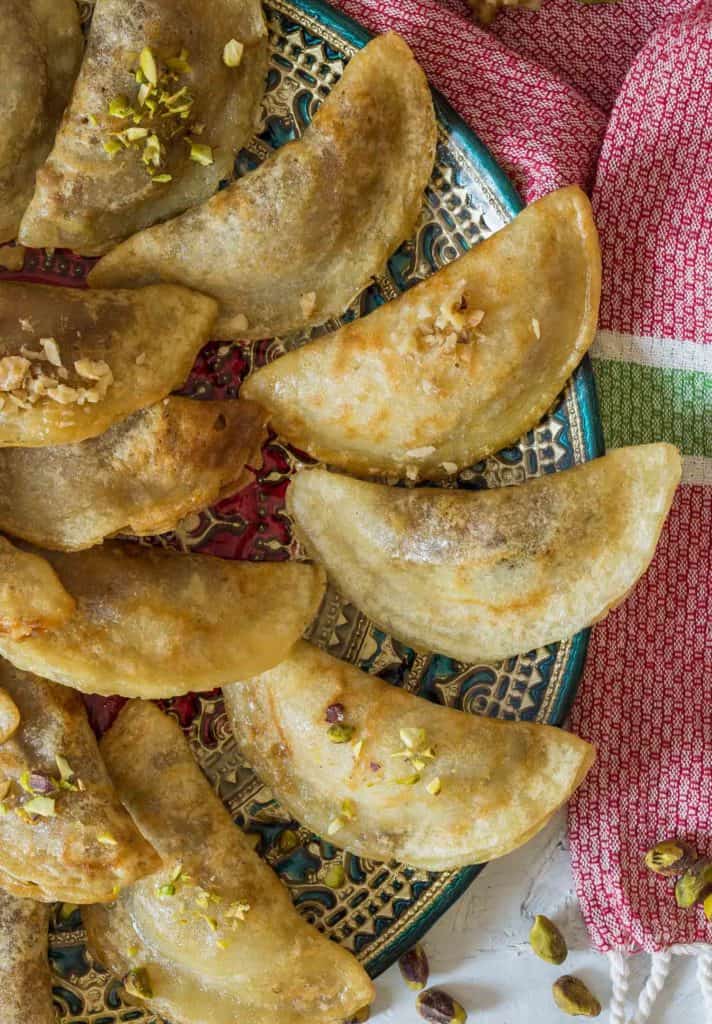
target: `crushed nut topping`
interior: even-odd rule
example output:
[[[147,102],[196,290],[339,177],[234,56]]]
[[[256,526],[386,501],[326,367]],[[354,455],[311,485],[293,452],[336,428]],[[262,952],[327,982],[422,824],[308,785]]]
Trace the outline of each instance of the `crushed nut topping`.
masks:
[[[8,392],[12,392],[22,387],[26,376],[30,368],[30,362],[27,358],[20,356],[5,356],[0,359],[0,391]]]
[[[225,44],[222,56],[223,62],[227,67],[234,68],[238,67],[241,63],[244,52],[244,45],[233,37]]]
[[[531,318],[531,324],[533,332],[538,340],[541,338],[541,333],[540,324],[537,318]]]
[[[312,291],[301,295],[299,301],[302,314],[305,318],[309,318],[313,313],[316,307],[316,302],[317,298],[316,293]]]
[[[355,806],[351,800],[347,799],[341,802],[340,813],[329,822],[326,833],[330,836],[334,835],[345,827],[351,821],[355,818],[356,814]]]
[[[69,385],[61,382],[69,379],[69,370],[63,366],[59,347],[55,338],[39,338],[39,350],[23,345],[20,356],[7,356],[0,358],[0,391],[6,392],[11,404],[18,409],[29,409],[41,400],[48,399],[62,405],[97,403],[105,396],[114,379],[110,367],[102,360],[79,359],[73,365],[79,380],[76,385]],[[84,386],[87,380],[94,382],[91,387]]]

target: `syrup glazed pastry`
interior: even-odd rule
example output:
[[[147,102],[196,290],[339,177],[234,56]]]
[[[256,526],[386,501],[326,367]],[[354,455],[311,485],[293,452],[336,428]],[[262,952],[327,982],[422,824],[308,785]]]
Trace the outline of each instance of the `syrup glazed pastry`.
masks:
[[[48,932],[50,907],[29,899],[21,899],[0,890],[0,1018],[4,1024],[57,1024],[52,1001],[51,977],[48,959]]]
[[[580,784],[594,760],[594,748],[570,733],[545,725],[494,720],[435,705],[340,661],[302,641],[283,662],[258,678],[224,687],[225,701],[241,753],[286,809],[301,822],[336,845],[364,857],[385,861],[393,859],[427,870],[449,870],[504,855],[534,836]]]
[[[219,338],[261,338],[320,323],[342,311],[414,229],[434,162],[436,127],[430,92],[424,75],[404,41],[391,32],[374,40],[352,57],[339,84],[326,99],[302,138],[282,147],[264,163],[197,208],[168,223],[137,234],[101,260],[88,277],[91,287],[133,287],[156,281],[181,283],[218,299],[221,308],[214,335]]]
[[[47,549],[78,550],[100,543],[105,537],[120,532],[143,536],[171,530],[189,513],[209,506],[222,496],[237,491],[252,477],[246,466],[260,466],[262,444],[266,436],[266,413],[257,404],[246,401],[199,401],[172,396],[117,423],[102,435],[73,445],[48,446],[40,449],[0,448],[0,528]]]
[[[158,869],[161,861],[140,834],[121,805],[103,763],[80,696],[72,690],[17,670],[0,658],[0,690],[4,704],[11,702],[16,708],[16,727],[0,741],[0,780],[3,812],[0,816],[0,886],[14,894],[48,902],[89,903],[112,900],[120,888]]]
[[[324,937],[296,913],[286,889],[236,826],[195,761],[177,723],[150,703],[130,702],[102,741],[102,752],[117,789],[140,830],[158,850],[166,867],[123,892],[114,904],[83,909],[90,951],[109,969],[128,978],[127,991],[142,998],[149,1010],[176,1024],[332,1024],[347,1020],[373,1000],[373,986],[353,955]]]
[[[19,549],[0,535],[0,635],[6,634],[13,639],[19,639],[38,631],[61,628],[73,614],[76,609],[76,603],[63,587],[51,566],[40,556]]]
[[[20,239],[27,246],[67,247],[87,255],[98,255],[134,232],[180,212],[210,196],[232,169],[234,155],[251,135],[263,93],[267,63],[267,35],[260,0],[146,0],[128,5],[124,0],[97,0],[85,56],[70,104],[49,157],[38,173],[35,193],[21,224]]]
[[[3,0],[0,42],[0,63],[3,79],[0,95],[0,243],[16,237],[22,215],[32,196],[36,171],[49,151],[79,67],[83,44],[77,8],[74,0]]]
[[[295,562],[243,562],[113,541],[89,550],[69,553],[41,552],[77,604],[76,612],[63,627],[16,641],[0,636],[0,652],[20,668],[87,693],[158,698],[205,690],[267,670],[285,657],[317,612],[325,590],[323,571],[314,566]]]
[[[300,472],[288,490],[287,504],[304,545],[325,568],[339,590],[379,626],[416,649],[437,651],[465,662],[490,662],[561,640],[601,619],[626,596],[650,562],[681,475],[681,459],[675,446],[660,443],[619,449],[589,463],[511,487],[474,491],[427,488],[405,489],[358,481],[319,468]]]
[[[122,418],[163,398],[186,379],[198,352],[208,340],[216,310],[214,300],[175,286],[158,286],[132,291],[97,291],[0,281],[0,446],[13,445],[28,447],[76,442],[98,435]]]
[[[594,339],[598,313],[601,271],[598,238],[589,201],[579,188],[568,186],[532,204],[509,225],[421,283],[374,312],[289,353],[255,372],[240,392],[267,407],[273,428],[291,443],[315,458],[361,477],[376,474],[436,479],[465,467],[516,440],[545,414]]]

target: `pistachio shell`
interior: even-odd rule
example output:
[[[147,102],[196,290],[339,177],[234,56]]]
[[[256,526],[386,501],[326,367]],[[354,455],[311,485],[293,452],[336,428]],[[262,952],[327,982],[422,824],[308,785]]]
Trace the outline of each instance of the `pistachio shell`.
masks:
[[[697,859],[697,852],[687,843],[678,839],[667,839],[656,844],[646,852],[644,860],[646,867],[659,874],[666,876],[672,876],[681,875],[691,867]]]
[[[559,978],[552,986],[552,991],[555,1003],[564,1013],[574,1016],[598,1017],[601,1012],[601,1005],[582,980],[574,976],[566,975]]]
[[[443,990],[438,988],[432,988],[419,993],[416,1002],[416,1007],[420,1015],[430,1024],[464,1024],[467,1018],[467,1014],[463,1007],[451,996]]]
[[[537,915],[530,931],[529,940],[532,949],[537,956],[550,963],[558,965],[564,962],[568,952],[566,943],[560,931],[552,921],[543,915]]]
[[[678,906],[682,908],[690,907],[701,901],[712,888],[712,861],[705,859],[700,859],[687,870],[678,880],[675,887],[675,897]]]
[[[399,968],[406,985],[415,990],[423,990],[427,984],[429,976],[429,964],[425,952],[420,944],[416,944],[407,951],[399,960]]]

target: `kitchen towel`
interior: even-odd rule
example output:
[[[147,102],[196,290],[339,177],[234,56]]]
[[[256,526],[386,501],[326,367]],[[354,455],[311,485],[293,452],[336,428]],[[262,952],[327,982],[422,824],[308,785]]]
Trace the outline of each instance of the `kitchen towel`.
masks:
[[[677,444],[684,457],[683,480],[652,565],[627,602],[594,629],[586,668],[572,715],[572,728],[599,746],[598,762],[571,805],[570,838],[579,901],[595,947],[610,954],[614,986],[611,1021],[626,1021],[627,955],[643,951],[652,954],[650,974],[633,1013],[634,1024],[647,1020],[675,953],[696,954],[701,985],[712,1018],[712,928],[699,909],[677,909],[670,881],[648,871],[641,862],[645,849],[660,839],[677,835],[691,840],[702,853],[712,853],[712,0],[625,0],[601,5],[570,0],[543,0],[541,12],[505,9],[486,30],[476,25],[462,0],[339,0],[337,5],[375,31],[397,30],[409,41],[432,81],[486,142],[529,201],[559,186],[575,181],[590,191],[601,236],[603,287],[599,334],[592,350],[607,446],[665,440]]]

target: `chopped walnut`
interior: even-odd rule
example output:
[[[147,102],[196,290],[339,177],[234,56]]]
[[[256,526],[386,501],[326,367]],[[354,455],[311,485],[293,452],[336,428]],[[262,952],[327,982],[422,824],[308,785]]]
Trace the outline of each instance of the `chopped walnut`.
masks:
[[[63,384],[58,384],[47,391],[47,396],[62,405],[68,405],[77,402],[79,392],[75,388],[67,386]]]
[[[53,366],[58,367],[62,367],[62,360],[56,340],[51,338],[40,338],[39,342],[44,354],[44,358]]]
[[[0,391],[11,392],[22,387],[26,376],[30,367],[30,361],[22,356],[5,356],[0,359]]]
[[[74,369],[79,376],[86,379],[98,381],[107,376],[113,377],[112,373],[108,364],[104,361],[94,361],[87,359],[82,359],[74,362]]]

